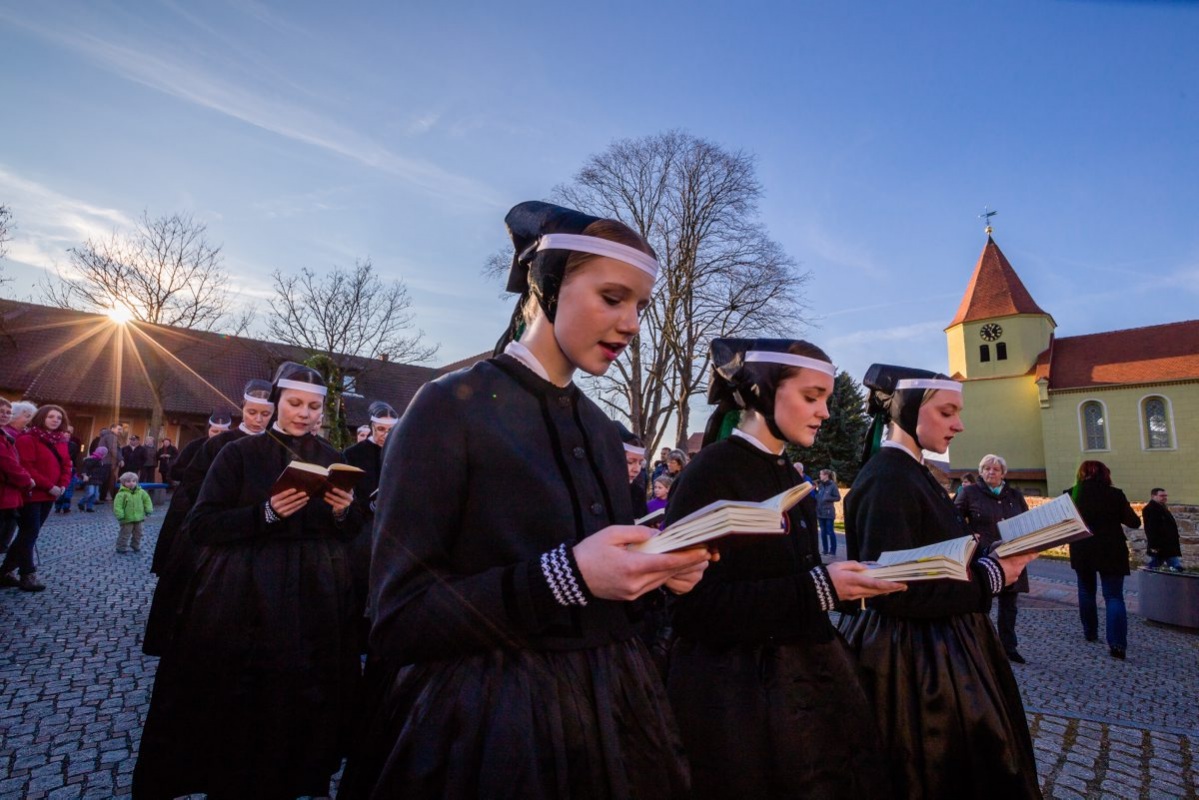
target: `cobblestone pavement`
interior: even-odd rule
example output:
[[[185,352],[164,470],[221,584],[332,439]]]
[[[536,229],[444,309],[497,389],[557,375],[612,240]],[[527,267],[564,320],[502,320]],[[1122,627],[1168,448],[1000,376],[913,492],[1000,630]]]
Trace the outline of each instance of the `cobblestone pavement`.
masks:
[[[41,574],[49,589],[39,594],[0,590],[0,786],[0,800],[128,797],[133,766],[157,660],[141,655],[139,642],[154,582],[148,571],[162,509],[148,520],[141,554],[117,555],[114,550],[117,527],[106,504],[94,514],[52,515],[40,536]],[[1022,598],[1018,627],[1021,650],[1030,663],[1015,667],[1029,714],[1040,778],[1047,798],[1199,798],[1199,634],[1160,626],[1130,615],[1128,660],[1112,660],[1105,645],[1083,642],[1071,583],[1055,578],[1033,578],[1033,594]]]

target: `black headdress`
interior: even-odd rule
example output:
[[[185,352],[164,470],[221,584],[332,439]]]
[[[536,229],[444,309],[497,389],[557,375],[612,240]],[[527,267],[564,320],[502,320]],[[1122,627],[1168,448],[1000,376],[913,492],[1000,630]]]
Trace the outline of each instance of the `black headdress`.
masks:
[[[798,341],[787,339],[726,339],[714,339],[711,345],[712,372],[707,401],[716,407],[706,426],[703,445],[708,445],[724,437],[735,423],[733,415],[744,409],[753,409],[762,415],[772,435],[781,440],[787,441],[774,419],[774,399],[784,368],[793,367],[817,369],[835,376],[835,369],[830,362],[791,353],[790,349]]]
[[[914,438],[918,446],[923,447],[916,433],[919,413],[926,392],[930,389],[961,389],[961,385],[944,374],[922,369],[873,363],[867,372],[862,382],[869,392],[867,412],[874,418],[864,441],[861,463],[865,463],[880,447],[885,425],[890,421]]]
[[[271,382],[259,379],[250,379],[245,385],[243,389],[243,402],[254,402],[266,404],[272,403],[271,394],[274,387]]]
[[[618,423],[620,434],[625,451],[640,456],[643,460],[646,455],[646,451],[642,439],[631,432],[622,424]]]
[[[374,401],[369,406],[368,411],[371,424],[392,425],[399,421],[399,416],[395,409],[389,404],[383,401]]]
[[[208,421],[209,428],[215,427],[223,431],[227,430],[231,427],[232,421],[232,414],[226,409],[222,408],[220,409],[214,409]]]
[[[270,398],[270,402],[278,404],[279,398],[284,389],[298,389],[323,396],[327,395],[327,387],[323,376],[315,369],[291,361],[280,364],[272,381],[272,390]]]
[[[585,228],[601,219],[575,210],[539,201],[527,201],[514,206],[504,218],[514,249],[514,253],[507,284],[507,291],[521,294],[508,329],[497,343],[495,352],[500,354],[508,343],[515,340],[522,323],[521,314],[528,298],[534,296],[549,322],[555,322],[559,292],[565,276],[567,262],[572,252],[582,252],[615,258],[630,264],[656,277],[659,268],[653,256],[620,243],[584,234]]]

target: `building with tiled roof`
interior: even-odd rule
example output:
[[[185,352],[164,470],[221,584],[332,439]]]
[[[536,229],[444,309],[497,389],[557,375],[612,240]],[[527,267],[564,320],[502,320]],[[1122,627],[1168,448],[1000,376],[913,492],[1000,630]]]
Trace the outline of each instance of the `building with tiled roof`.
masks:
[[[989,235],[956,314],[946,330],[950,373],[964,383],[964,433],[956,438],[950,452],[953,477],[977,470],[981,456],[994,452],[1007,460],[1011,482],[1034,494],[1055,494],[1073,484],[1079,462],[1099,459],[1111,468],[1114,482],[1133,499],[1147,499],[1151,487],[1168,487],[1172,502],[1199,504],[1199,320],[1074,336],[1057,336],[1054,319],[1038,305],[993,239]]]
[[[117,420],[128,424],[132,432],[144,437],[149,428],[156,393],[164,413],[164,435],[181,444],[203,433],[208,415],[216,408],[233,410],[241,406],[242,387],[251,378],[269,379],[281,361],[303,361],[309,354],[300,348],[262,340],[139,323],[118,324],[104,316],[20,302],[0,301],[0,397],[63,405],[85,445],[103,427]],[[371,400],[383,399],[402,411],[423,384],[443,373],[446,369],[343,356],[336,359],[346,375],[343,405],[350,429],[369,420],[367,408]]]

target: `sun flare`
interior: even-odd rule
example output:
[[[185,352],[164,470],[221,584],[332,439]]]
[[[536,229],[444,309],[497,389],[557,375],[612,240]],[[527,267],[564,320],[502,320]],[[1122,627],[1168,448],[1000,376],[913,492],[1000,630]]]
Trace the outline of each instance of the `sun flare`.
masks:
[[[123,306],[118,305],[108,310],[106,314],[112,322],[123,325],[131,321],[132,315],[128,309]]]

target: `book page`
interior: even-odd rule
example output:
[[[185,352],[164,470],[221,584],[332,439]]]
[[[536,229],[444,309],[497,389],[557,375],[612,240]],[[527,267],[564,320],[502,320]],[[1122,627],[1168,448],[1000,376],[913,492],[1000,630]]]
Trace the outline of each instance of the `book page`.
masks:
[[[1011,518],[999,522],[998,527],[1001,538],[1006,542],[1064,522],[1077,522],[1079,526],[1086,528],[1069,495],[1061,495],[1054,500]]]
[[[935,543],[921,547],[905,550],[883,552],[875,562],[883,566],[889,566],[909,562],[916,562],[941,557],[962,564],[966,563],[972,551],[975,543],[972,536],[965,536],[960,538]]]

